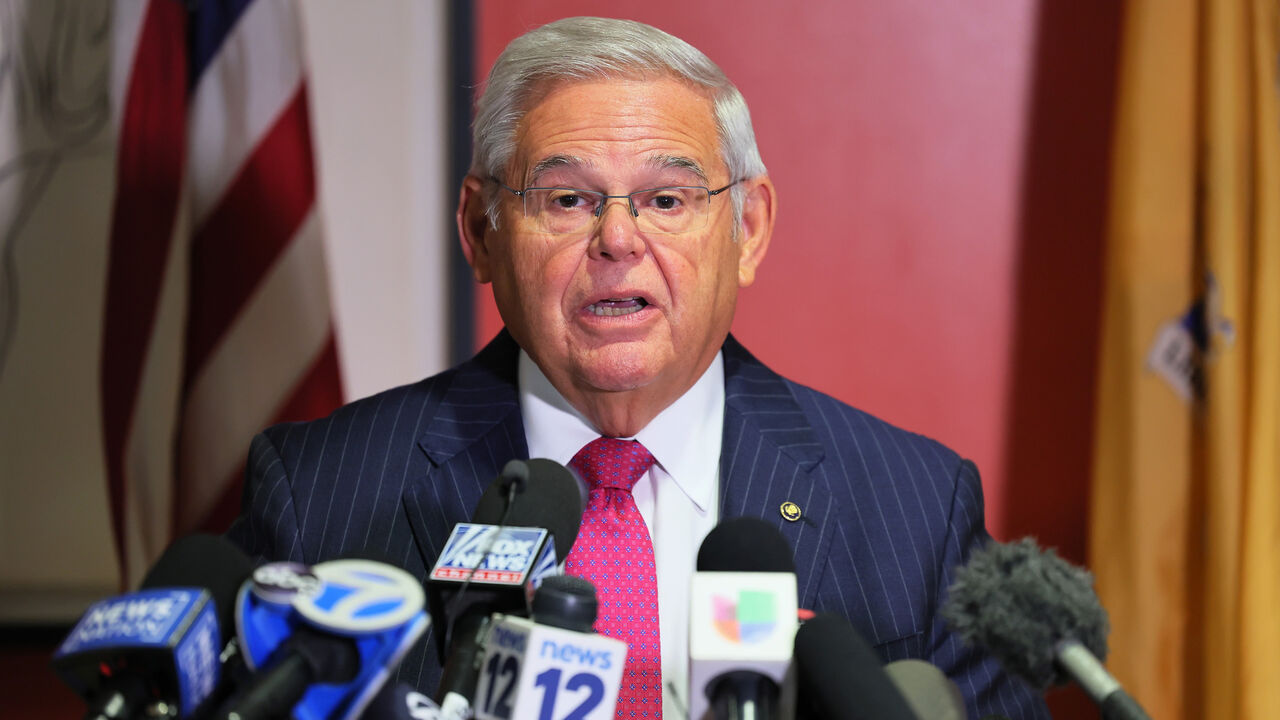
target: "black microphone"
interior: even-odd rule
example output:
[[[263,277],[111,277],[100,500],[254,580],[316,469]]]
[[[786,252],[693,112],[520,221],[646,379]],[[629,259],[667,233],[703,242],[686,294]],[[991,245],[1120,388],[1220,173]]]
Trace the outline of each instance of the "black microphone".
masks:
[[[530,599],[541,578],[554,574],[576,539],[582,516],[582,496],[577,482],[565,466],[545,458],[509,462],[499,477],[483,492],[470,523],[458,523],[429,575],[428,586],[431,613],[446,627],[438,636],[437,648],[445,668],[435,697],[445,718],[467,716],[474,700],[486,628],[493,612],[528,616]]]
[[[796,584],[792,549],[774,526],[760,519],[744,517],[723,521],[706,536],[699,550],[696,571],[691,584],[691,607],[689,623],[690,693],[690,717],[702,718],[709,708],[717,719],[752,717],[763,720],[777,717],[791,667],[797,620]]]
[[[1032,537],[1010,544],[993,543],[974,551],[969,561],[958,570],[941,613],[966,642],[985,647],[998,657],[1005,668],[1039,689],[1075,680],[1101,708],[1103,718],[1119,720],[1150,720],[1148,715],[1105,669],[1100,661],[1106,657],[1109,628],[1106,614],[1093,590],[1091,574],[1060,559],[1053,550],[1041,550]]]
[[[253,567],[248,558],[224,538],[195,534],[178,540],[168,547],[145,576],[139,591],[101,601],[91,606],[55,653],[52,666],[87,703],[86,717],[100,720],[137,717],[150,710],[188,718],[221,691],[222,651],[233,637],[235,594]]]
[[[470,522],[483,524],[546,528],[552,536],[556,557],[562,561],[574,544],[581,523],[582,507],[582,495],[576,479],[564,465],[550,459],[535,458],[523,461],[509,461],[501,474],[481,495]],[[515,499],[509,493],[515,489]]]
[[[798,668],[799,697],[817,717],[834,720],[915,720],[916,716],[898,688],[886,673],[880,659],[846,619],[837,615],[822,613],[802,624],[795,637],[795,658]]]
[[[405,683],[385,684],[361,714],[362,720],[438,720],[442,717],[438,706],[428,697]]]
[[[233,700],[226,709],[219,711],[216,717],[231,720],[270,720],[288,716],[290,711],[314,684],[347,684],[357,679],[360,668],[360,657],[354,639],[331,635],[300,625],[280,649],[281,659],[252,678],[244,693]]]
[[[594,585],[586,579],[568,575],[558,575],[547,578],[535,592],[531,610],[531,619],[536,623],[581,633],[594,633],[594,624],[597,618],[599,603]]]

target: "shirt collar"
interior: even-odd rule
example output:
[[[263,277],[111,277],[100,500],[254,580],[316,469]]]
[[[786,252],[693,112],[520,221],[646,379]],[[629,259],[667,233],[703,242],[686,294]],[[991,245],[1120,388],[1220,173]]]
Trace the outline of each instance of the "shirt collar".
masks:
[[[661,468],[700,511],[706,511],[714,496],[723,430],[725,397],[723,354],[718,352],[707,369],[691,388],[660,413],[633,437],[650,451]],[[601,435],[585,417],[565,400],[527,354],[520,350],[517,373],[522,417],[530,457],[544,457],[566,465],[580,449]]]

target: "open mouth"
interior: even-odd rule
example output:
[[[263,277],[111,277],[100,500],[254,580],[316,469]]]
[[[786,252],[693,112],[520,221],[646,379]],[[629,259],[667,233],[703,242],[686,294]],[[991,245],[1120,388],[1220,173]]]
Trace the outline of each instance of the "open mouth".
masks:
[[[649,302],[638,296],[632,297],[602,299],[587,306],[587,311],[597,316],[622,316],[637,312],[648,306]]]

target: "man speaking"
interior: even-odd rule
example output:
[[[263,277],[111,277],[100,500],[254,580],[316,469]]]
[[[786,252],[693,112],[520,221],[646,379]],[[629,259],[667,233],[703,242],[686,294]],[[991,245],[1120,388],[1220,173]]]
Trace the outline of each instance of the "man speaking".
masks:
[[[496,61],[477,105],[472,168],[461,189],[456,215],[462,246],[477,281],[491,284],[506,329],[472,360],[434,377],[353,403],[318,421],[273,427],[254,439],[248,464],[244,512],[230,536],[255,555],[312,563],[352,553],[377,553],[424,579],[454,524],[468,518],[484,488],[510,458],[547,457],[568,465],[581,477],[586,505],[580,534],[565,568],[594,582],[603,599],[597,628],[629,643],[618,717],[678,717],[687,681],[688,592],[698,544],[720,520],[753,515],[775,524],[794,549],[800,606],[845,616],[887,661],[915,656],[936,664],[959,685],[971,716],[1048,717],[1042,701],[984,654],[964,647],[936,613],[956,566],[986,537],[980,481],[973,465],[932,440],[901,430],[772,372],[729,336],[738,290],[751,284],[769,246],[777,198],[757,148],[746,101],[718,67],[691,45],[647,25],[619,20],[574,17],[547,25],[514,40]],[[398,678],[430,692],[441,670],[422,645],[402,662]],[[629,569],[623,576],[599,570],[617,558]]]

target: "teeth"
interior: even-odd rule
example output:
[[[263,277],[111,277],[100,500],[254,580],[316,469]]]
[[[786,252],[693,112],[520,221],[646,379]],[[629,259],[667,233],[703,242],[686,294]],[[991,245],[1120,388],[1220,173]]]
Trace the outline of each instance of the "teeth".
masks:
[[[634,313],[642,309],[644,306],[638,303],[632,305],[620,307],[612,306],[604,306],[597,304],[593,304],[588,306],[589,311],[598,316],[620,316]]]
[[[635,296],[631,297],[607,298],[587,306],[588,311],[597,316],[611,317],[631,314],[640,310],[649,304],[642,298]]]

